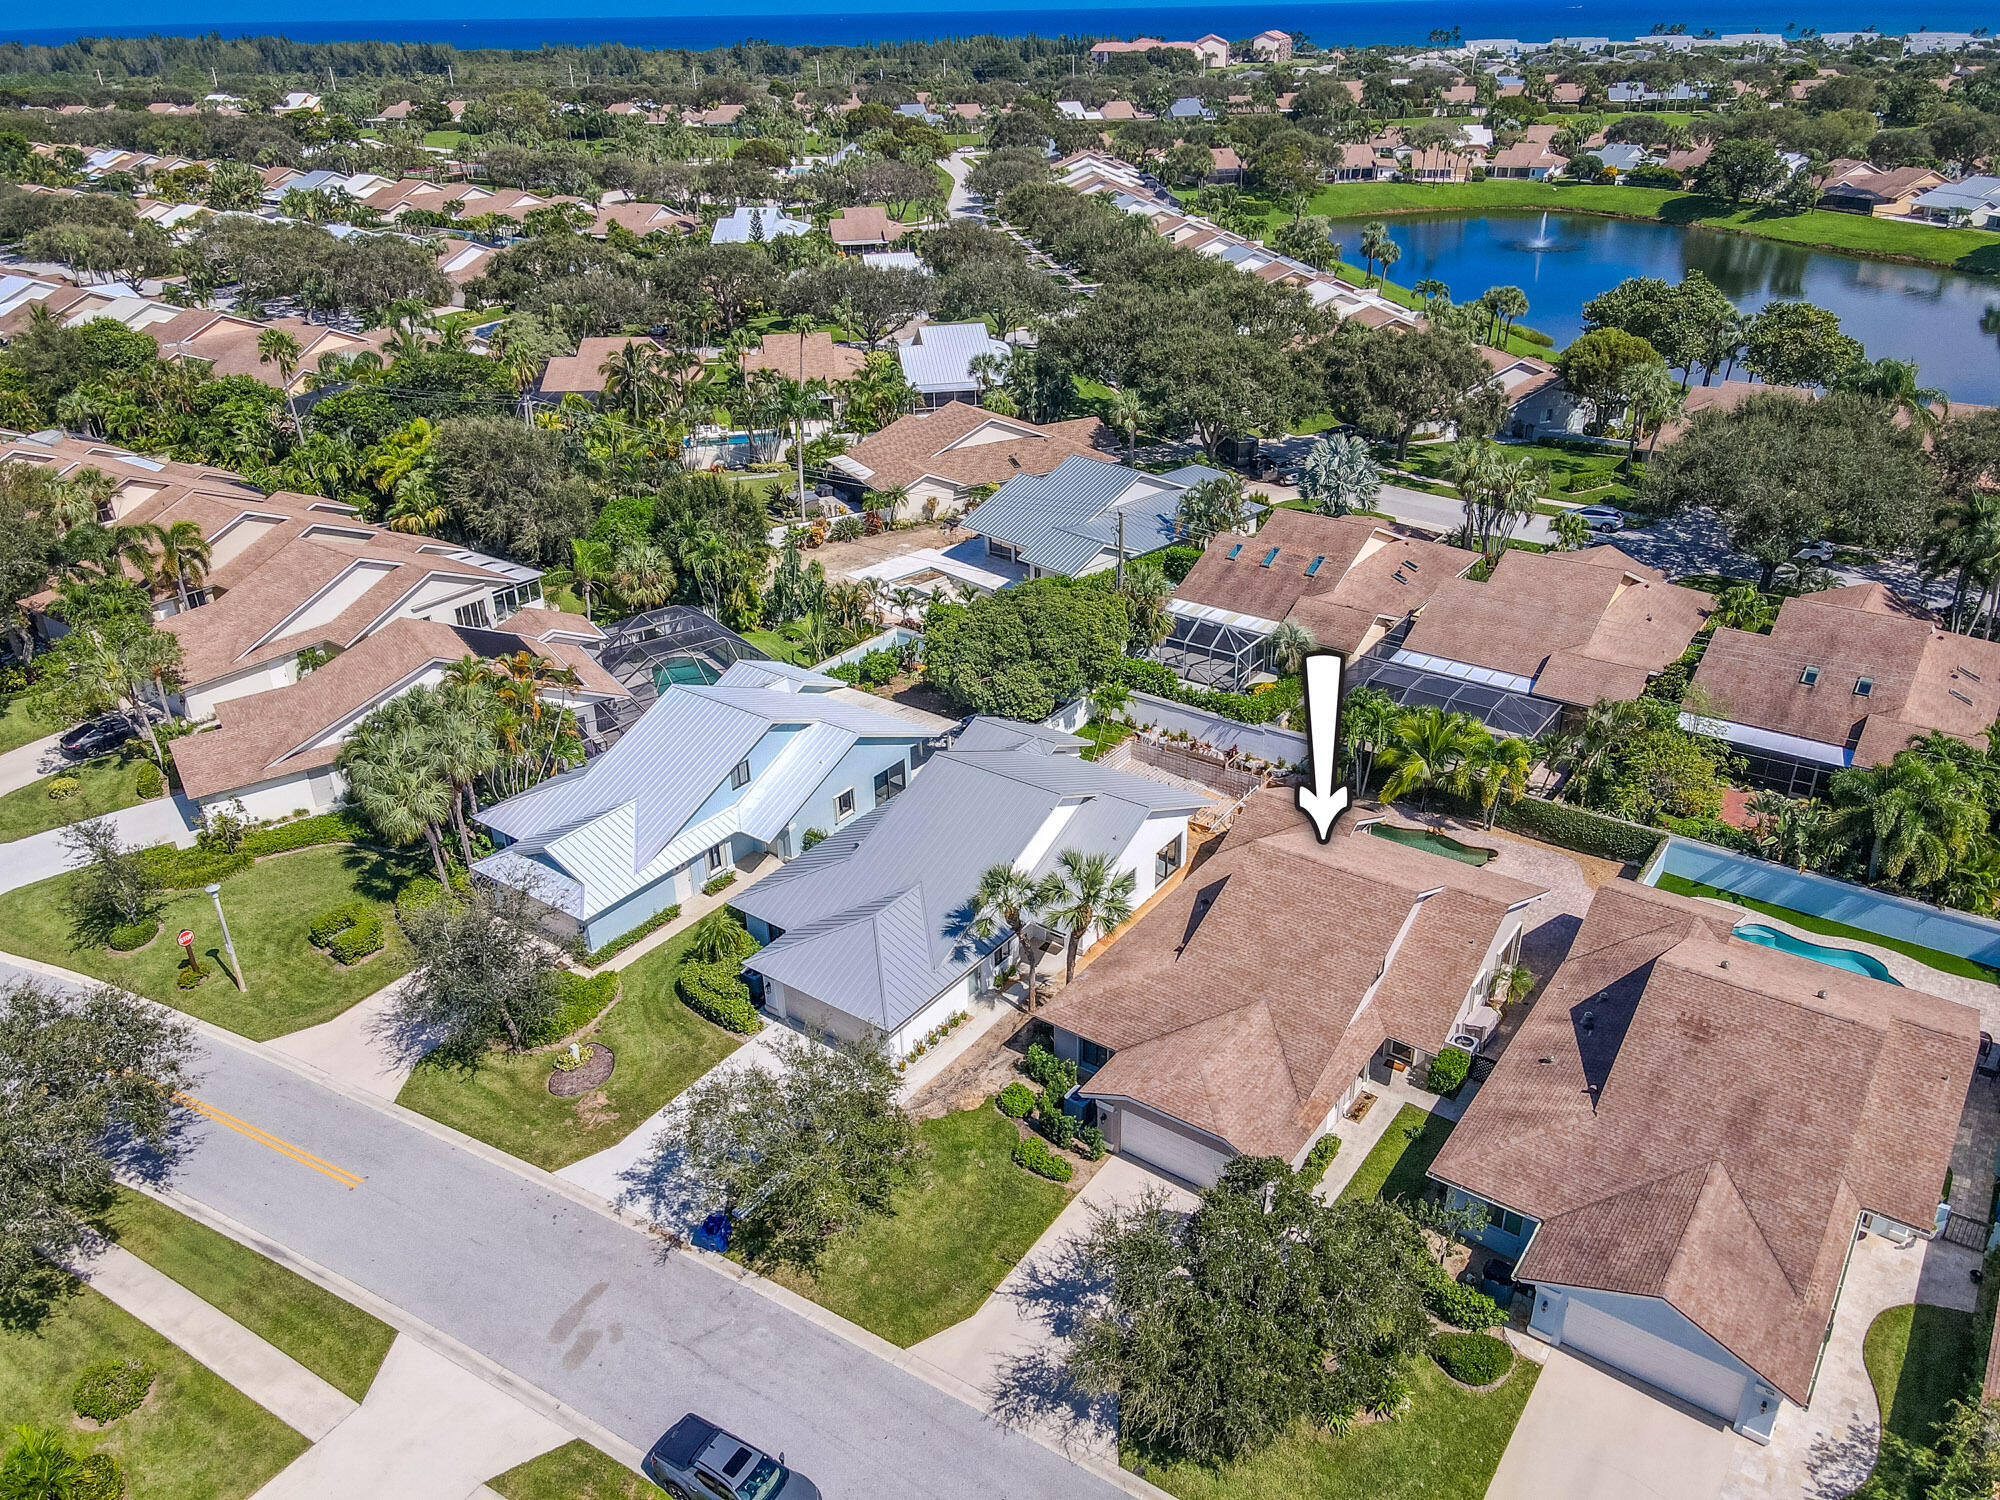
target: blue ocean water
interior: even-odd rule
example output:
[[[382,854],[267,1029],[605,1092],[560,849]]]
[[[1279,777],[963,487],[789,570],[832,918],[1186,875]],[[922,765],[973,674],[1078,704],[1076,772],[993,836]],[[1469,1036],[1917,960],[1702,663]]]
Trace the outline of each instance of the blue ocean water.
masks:
[[[1559,0],[1355,0],[1345,4],[1161,5],[1132,0],[1056,9],[995,3],[942,10],[889,0],[852,0],[836,8],[801,0],[762,0],[719,9],[715,0],[594,0],[607,14],[589,17],[536,15],[550,0],[429,0],[435,15],[415,18],[393,0],[353,0],[332,20],[323,6],[299,0],[80,0],[64,9],[64,25],[45,29],[0,28],[0,40],[57,45],[83,36],[171,34],[283,35],[299,42],[362,40],[448,42],[459,48],[528,48],[614,42],[644,48],[714,48],[754,39],[789,45],[847,45],[987,34],[1057,37],[1081,35],[1247,36],[1269,27],[1302,32],[1323,46],[1421,43],[1433,29],[1459,29],[1464,37],[1509,37],[1532,41],[1560,35],[1640,36],[1662,22],[1721,32],[1866,29],[1965,31],[1994,23],[1991,0],[1922,0],[1896,9],[1868,0],[1695,0],[1674,5],[1586,5]]]

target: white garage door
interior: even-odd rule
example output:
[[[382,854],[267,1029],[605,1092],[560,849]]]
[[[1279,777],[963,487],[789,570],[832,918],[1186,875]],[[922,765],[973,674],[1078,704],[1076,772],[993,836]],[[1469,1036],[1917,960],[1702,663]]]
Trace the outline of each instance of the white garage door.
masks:
[[[1163,1126],[1128,1109],[1122,1109],[1119,1140],[1121,1153],[1141,1160],[1169,1174],[1200,1186],[1213,1186],[1227,1162],[1225,1156],[1179,1132]]]
[[[1740,1409],[1746,1376],[1685,1349],[1587,1303],[1571,1300],[1564,1314],[1561,1345],[1596,1358],[1689,1403],[1734,1421]]]

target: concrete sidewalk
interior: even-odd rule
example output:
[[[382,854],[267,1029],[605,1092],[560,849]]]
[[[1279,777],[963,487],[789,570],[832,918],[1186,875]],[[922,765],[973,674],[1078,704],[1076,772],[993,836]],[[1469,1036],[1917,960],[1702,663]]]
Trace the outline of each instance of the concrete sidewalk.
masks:
[[[141,847],[170,842],[185,848],[193,843],[199,816],[192,804],[178,796],[157,798],[107,815],[126,844]],[[52,877],[76,865],[61,845],[61,828],[0,844],[0,891],[16,889]]]
[[[264,1045],[316,1067],[333,1078],[386,1100],[394,1101],[419,1060],[435,1042],[433,1037],[399,1031],[390,1016],[409,976],[391,982],[329,1021],[272,1039]]]
[[[297,1431],[317,1443],[358,1409],[354,1401],[281,1351],[137,1256],[115,1245],[106,1247],[81,1270],[92,1287]]]

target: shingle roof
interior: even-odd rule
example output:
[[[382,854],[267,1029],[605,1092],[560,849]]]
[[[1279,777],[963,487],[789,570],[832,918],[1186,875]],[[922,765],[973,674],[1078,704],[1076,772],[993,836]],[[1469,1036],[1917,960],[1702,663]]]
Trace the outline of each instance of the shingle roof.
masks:
[[[1004,483],[1019,473],[1046,474],[1070,456],[1090,456],[1103,428],[1098,418],[1084,418],[1042,426],[999,415],[957,400],[935,410],[905,415],[850,449],[840,467],[865,471],[860,474],[873,488],[885,489],[931,476],[964,488],[983,483]]]
[[[1540,887],[1347,829],[1322,846],[1292,804],[1288,788],[1256,793],[1213,854],[1054,1000],[1045,1015],[1052,1023],[1114,1050],[1084,1089],[1091,1096],[1135,1099],[1222,1139],[1241,1152],[1290,1158],[1302,1147],[1385,1037],[1432,1049],[1442,1045],[1509,911],[1546,893]]]
[[[1525,1280],[1662,1297],[1794,1400],[1805,1403],[1859,1210],[1872,1210],[1923,1229],[1931,1226],[1978,1047],[1979,1017],[1970,1007],[1729,937],[1730,916],[1695,900],[1618,881],[1599,889],[1567,958],[1433,1164],[1432,1175],[1541,1221],[1517,1270]],[[1773,1066],[1779,1058],[1811,1059],[1806,1066]]]
[[[893,242],[909,231],[908,227],[889,218],[884,208],[873,205],[862,205],[845,209],[830,221],[828,227],[829,235],[836,246],[885,244]]]
[[[766,333],[757,349],[743,351],[738,362],[746,373],[761,369],[773,370],[789,378],[807,381],[818,379],[837,384],[851,379],[863,369],[866,360],[863,351],[835,343],[830,333]]]

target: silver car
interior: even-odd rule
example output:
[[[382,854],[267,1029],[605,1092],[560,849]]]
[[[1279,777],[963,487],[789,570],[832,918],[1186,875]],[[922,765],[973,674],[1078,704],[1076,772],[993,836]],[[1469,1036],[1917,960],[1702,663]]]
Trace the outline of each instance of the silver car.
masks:
[[[642,1462],[645,1475],[676,1500],[822,1500],[815,1485],[777,1460],[692,1413],[683,1417],[655,1443]]]
[[[1573,513],[1584,519],[1593,531],[1606,532],[1615,532],[1624,528],[1625,514],[1611,505],[1597,504],[1577,508]]]

